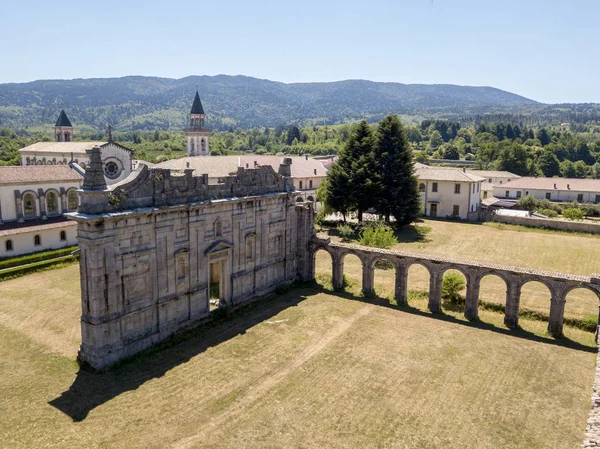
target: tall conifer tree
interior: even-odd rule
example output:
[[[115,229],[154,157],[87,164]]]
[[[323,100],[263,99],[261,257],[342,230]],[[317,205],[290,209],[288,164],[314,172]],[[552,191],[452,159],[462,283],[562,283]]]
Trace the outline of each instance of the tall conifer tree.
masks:
[[[377,201],[377,210],[389,220],[393,215],[400,226],[410,223],[416,219],[420,212],[420,201],[416,176],[414,170],[412,150],[408,142],[404,128],[399,119],[396,115],[390,115],[382,119],[377,130],[375,145],[375,156],[380,166],[381,182],[383,186],[382,192]]]

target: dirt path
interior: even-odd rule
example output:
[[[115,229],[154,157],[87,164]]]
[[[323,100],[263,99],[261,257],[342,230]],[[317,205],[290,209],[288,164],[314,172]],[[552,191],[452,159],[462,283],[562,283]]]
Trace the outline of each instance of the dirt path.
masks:
[[[199,432],[176,442],[171,447],[182,449],[193,447],[197,443],[205,439],[206,435],[213,432],[226,422],[234,418],[247,407],[259,399],[293,372],[316,356],[329,346],[333,341],[344,333],[359,319],[369,314],[376,306],[369,304],[359,310],[347,320],[338,324],[327,332],[320,340],[304,349],[291,363],[283,367],[278,371],[264,378],[262,382],[258,383],[244,396],[239,399],[228,408],[205,423]]]

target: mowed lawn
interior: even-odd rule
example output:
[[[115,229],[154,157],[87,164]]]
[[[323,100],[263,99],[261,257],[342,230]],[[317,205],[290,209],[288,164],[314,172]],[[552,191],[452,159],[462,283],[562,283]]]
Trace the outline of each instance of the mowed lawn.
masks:
[[[105,374],[80,373],[74,361],[78,342],[78,319],[80,305],[77,265],[0,283],[0,447],[14,448],[166,448],[378,448],[577,448],[584,435],[594,373],[595,353],[592,334],[573,329],[568,339],[556,341],[546,336],[543,322],[522,320],[523,330],[508,332],[502,325],[502,314],[482,311],[480,323],[467,323],[457,311],[435,317],[426,312],[426,300],[412,300],[412,308],[397,309],[382,301],[330,295],[315,289],[300,289],[255,306],[230,320],[200,330],[194,336],[170,348],[137,359]]]
[[[492,263],[586,275],[600,272],[600,237],[584,236],[530,230],[521,227],[491,223],[473,224],[425,219],[416,226],[432,228],[422,240],[410,228],[400,235],[401,242],[392,249]],[[576,289],[568,294],[565,309],[565,317],[582,318],[588,315],[597,316],[599,303],[597,295],[585,289]],[[542,283],[530,282],[522,288],[521,307],[548,314],[550,307],[550,292]],[[506,285],[498,276],[485,276],[481,283],[480,299],[490,302],[505,304]],[[424,267],[413,265],[409,271],[408,290],[429,291],[429,274]],[[376,270],[375,287],[377,294],[383,297],[390,297],[394,290],[394,270]],[[362,265],[357,257],[350,255],[344,260],[344,274],[360,284],[362,277]],[[317,253],[317,271],[330,274],[331,259],[323,250]],[[339,240],[334,234],[333,239]]]

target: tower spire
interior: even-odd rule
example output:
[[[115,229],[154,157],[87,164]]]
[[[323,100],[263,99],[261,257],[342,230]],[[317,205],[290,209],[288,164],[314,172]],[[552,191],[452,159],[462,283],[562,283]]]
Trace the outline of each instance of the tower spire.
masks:
[[[183,133],[187,136],[188,152],[188,156],[207,156],[209,153],[209,137],[211,133],[210,129],[205,128],[205,120],[206,116],[202,104],[199,94],[198,88],[196,88],[196,92],[190,112],[189,128],[185,129]]]
[[[73,134],[73,126],[68,118],[64,109],[62,109],[57,120],[54,128],[55,130],[55,137],[57,142],[71,142]]]

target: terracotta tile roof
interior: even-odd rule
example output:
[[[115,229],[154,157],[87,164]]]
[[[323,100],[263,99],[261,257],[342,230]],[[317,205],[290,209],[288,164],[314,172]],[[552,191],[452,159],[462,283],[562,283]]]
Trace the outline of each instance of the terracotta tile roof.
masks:
[[[59,217],[55,218],[51,218],[47,220],[42,220],[38,219],[34,220],[29,220],[22,223],[15,222],[5,223],[4,225],[0,225],[0,237],[24,233],[28,233],[39,232],[43,230],[63,228],[66,227],[76,226],[77,223],[65,217]]]
[[[600,179],[557,178],[545,178],[541,177],[537,178],[533,177],[524,177],[495,186],[503,190],[510,189],[519,189],[545,190],[550,191],[557,190],[583,192],[600,192]]]
[[[415,172],[416,176],[421,180],[438,181],[463,182],[473,182],[484,181],[486,178],[471,174],[461,169],[445,167],[440,167],[425,166],[421,167],[416,167]]]
[[[242,156],[217,156],[195,157],[187,157],[166,161],[155,165],[155,168],[163,168],[168,169],[183,170],[187,168],[195,170],[195,175],[208,173],[211,178],[228,176],[231,173],[237,172],[238,167],[253,168],[255,160],[260,165],[271,165],[276,172],[281,164],[285,156],[244,155]],[[291,170],[292,177],[297,178],[320,177],[326,176],[327,170],[320,160],[302,157],[291,157],[292,161]]]
[[[84,154],[86,150],[92,149],[95,146],[103,146],[108,142],[39,142],[18,150],[21,153],[27,152],[42,153],[51,153],[70,154],[71,152],[79,154]]]
[[[505,178],[516,179],[520,178],[520,176],[510,172],[506,171],[482,170],[467,170],[467,173],[488,178]]]
[[[6,166],[0,167],[0,185],[15,184],[23,184],[41,182],[52,182],[54,183],[64,181],[81,181],[83,178],[76,171],[65,165],[44,165],[40,166]]]

